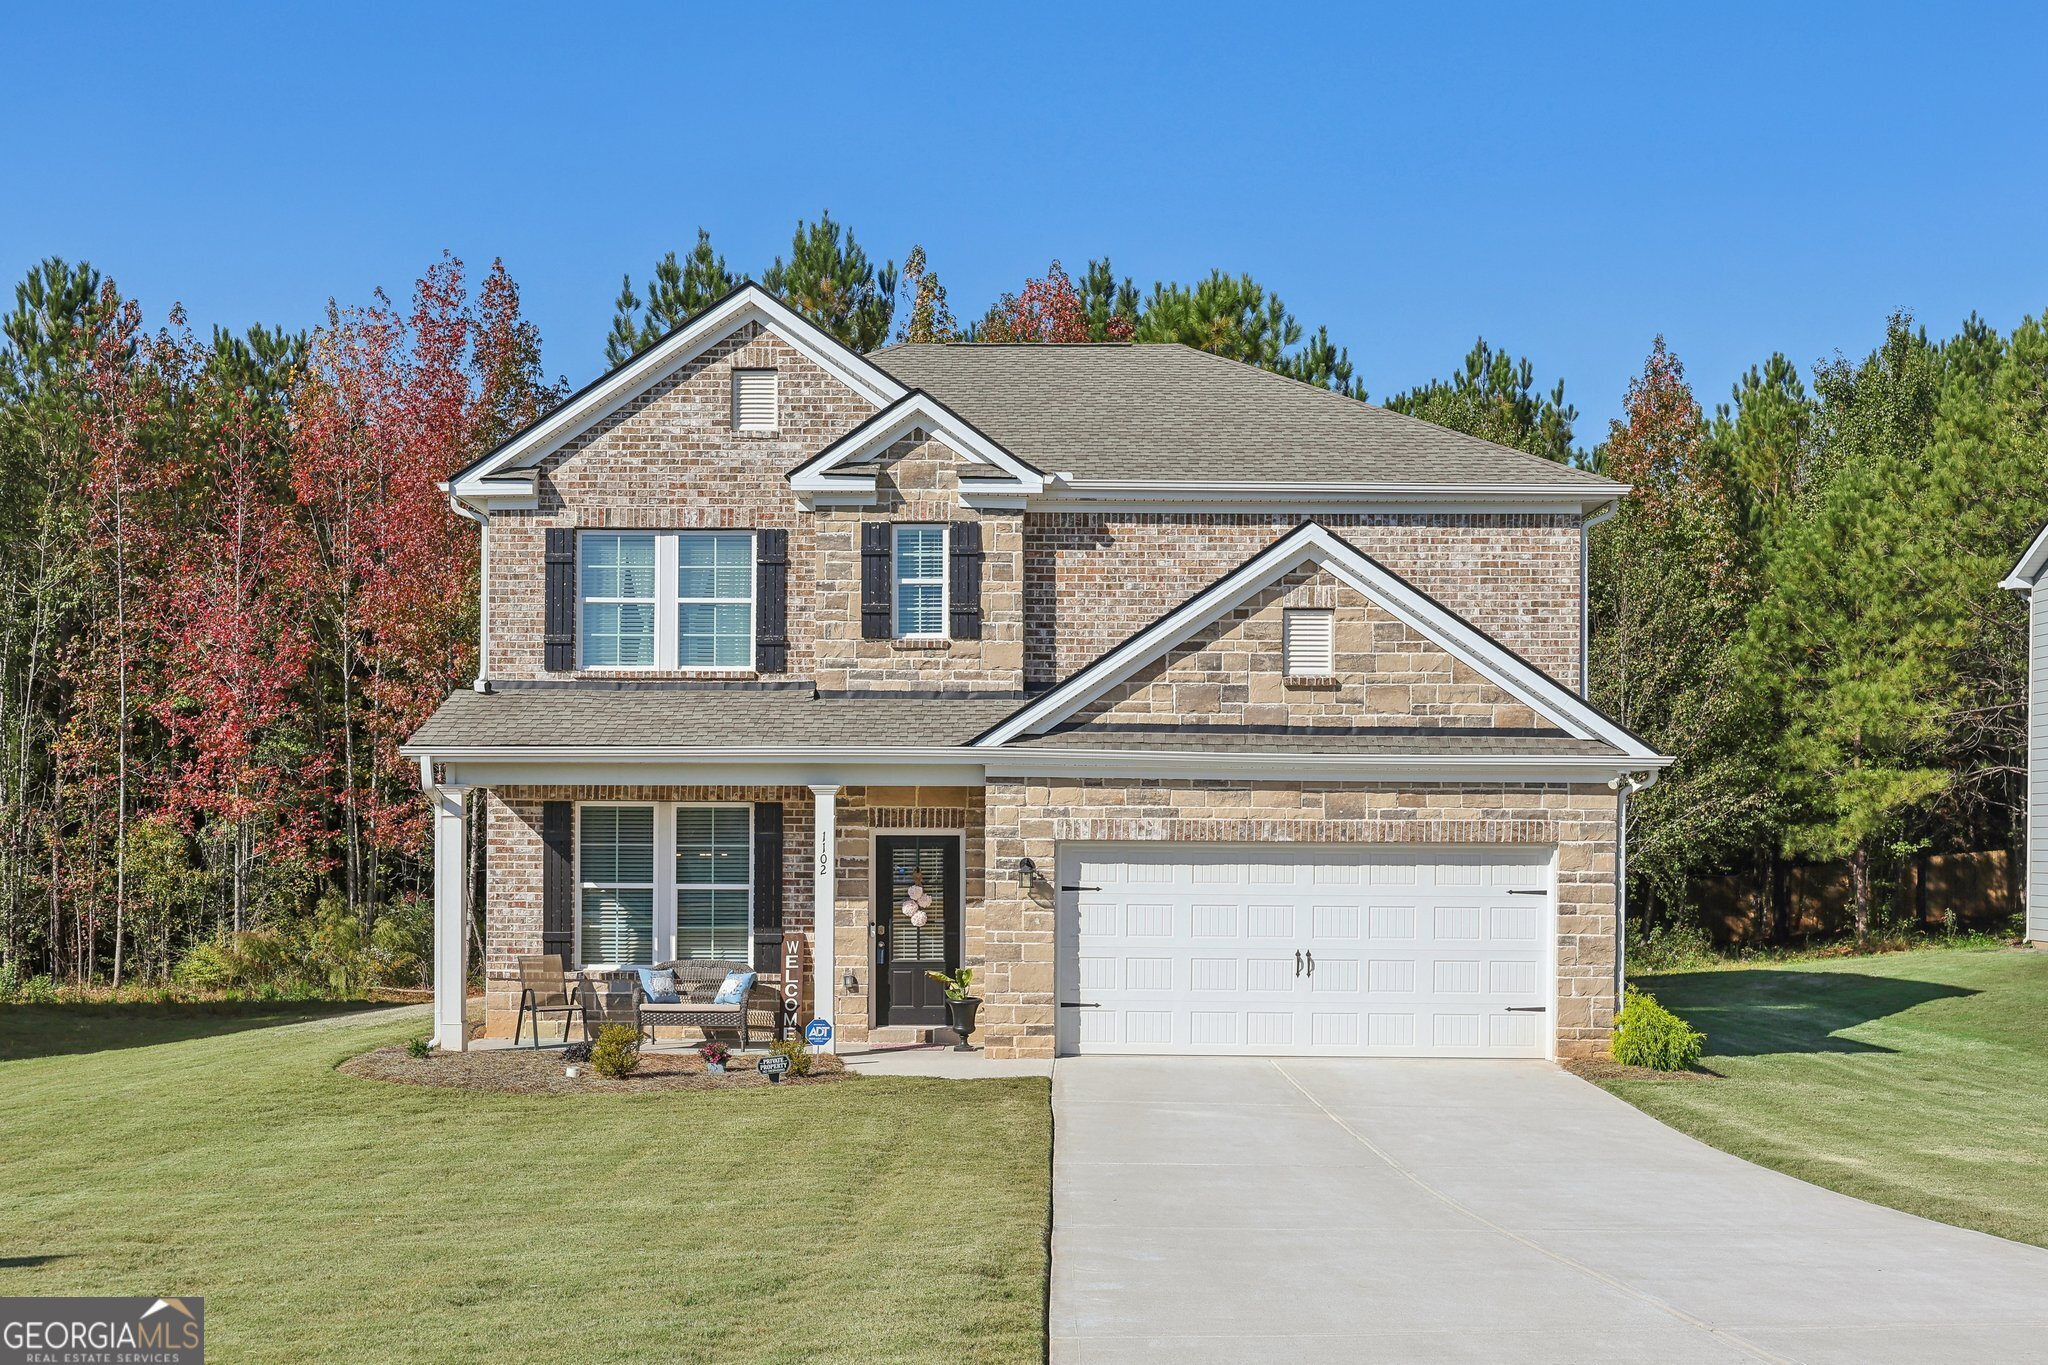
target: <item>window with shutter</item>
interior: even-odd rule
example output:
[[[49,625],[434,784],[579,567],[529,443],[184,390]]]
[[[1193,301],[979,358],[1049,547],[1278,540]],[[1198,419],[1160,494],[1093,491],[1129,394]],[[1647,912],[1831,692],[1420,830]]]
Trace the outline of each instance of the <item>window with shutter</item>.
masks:
[[[735,369],[733,376],[733,425],[736,430],[772,431],[778,428],[778,386],[777,371],[770,369]]]
[[[1328,610],[1292,609],[1283,613],[1283,655],[1284,673],[1290,677],[1326,677],[1334,672],[1333,645],[1333,613]]]

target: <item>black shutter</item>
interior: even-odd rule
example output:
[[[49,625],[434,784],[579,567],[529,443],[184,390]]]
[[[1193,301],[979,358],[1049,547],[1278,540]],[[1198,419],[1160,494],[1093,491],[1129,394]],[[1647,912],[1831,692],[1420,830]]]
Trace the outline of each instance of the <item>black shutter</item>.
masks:
[[[541,833],[543,848],[542,883],[543,898],[541,951],[545,954],[560,954],[567,965],[576,962],[574,943],[575,907],[573,840],[574,807],[571,801],[549,801],[542,804]]]
[[[953,639],[978,640],[981,636],[981,590],[983,555],[980,522],[953,522],[950,528],[950,633]]]
[[[754,804],[753,899],[754,969],[760,972],[779,971],[783,920],[783,805],[774,801]]]
[[[764,674],[787,672],[787,598],[788,532],[780,529],[762,529],[755,533],[756,573],[755,671]]]
[[[554,672],[573,671],[575,667],[576,569],[576,531],[572,528],[551,528],[546,531],[544,602],[544,670]]]
[[[882,522],[863,522],[862,527],[862,636],[866,639],[888,639],[892,637],[891,614],[891,524]]]

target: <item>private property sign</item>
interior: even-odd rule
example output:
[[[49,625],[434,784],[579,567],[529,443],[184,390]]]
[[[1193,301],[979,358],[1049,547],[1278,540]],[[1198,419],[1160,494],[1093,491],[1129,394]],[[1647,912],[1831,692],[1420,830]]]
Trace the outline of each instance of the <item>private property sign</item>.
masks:
[[[785,932],[782,942],[780,1002],[780,1013],[777,1023],[777,1037],[788,1037],[796,1031],[796,1021],[803,1009],[804,989],[803,960],[804,936],[797,932]]]

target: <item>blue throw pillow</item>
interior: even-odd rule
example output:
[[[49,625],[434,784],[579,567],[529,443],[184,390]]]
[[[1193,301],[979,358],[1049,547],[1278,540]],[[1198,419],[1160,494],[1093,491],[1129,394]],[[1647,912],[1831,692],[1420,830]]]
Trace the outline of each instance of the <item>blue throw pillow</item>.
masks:
[[[634,969],[640,977],[641,986],[648,1003],[661,1004],[680,1003],[680,997],[673,970],[658,970],[651,967],[637,965]]]
[[[728,973],[714,999],[714,1003],[727,1005],[744,1004],[747,993],[757,981],[757,974],[750,971],[734,971]]]

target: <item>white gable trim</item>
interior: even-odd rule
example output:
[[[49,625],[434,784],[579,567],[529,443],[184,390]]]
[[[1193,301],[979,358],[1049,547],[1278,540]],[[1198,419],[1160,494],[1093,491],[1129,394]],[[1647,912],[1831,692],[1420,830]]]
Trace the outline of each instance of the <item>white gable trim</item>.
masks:
[[[1647,764],[1662,756],[1585,701],[1315,522],[1302,525],[1236,570],[975,741],[976,747],[996,747],[1023,735],[1044,733],[1291,571],[1309,563],[1324,567],[1413,629],[1574,737],[1607,742]]]
[[[861,469],[913,431],[922,428],[972,463],[989,467],[989,473],[971,476],[971,491],[1029,496],[1043,491],[1046,479],[1040,471],[1015,457],[927,393],[914,389],[790,473],[791,487],[801,494],[875,490],[875,474]]]
[[[2000,586],[2011,590],[2026,591],[2034,588],[2048,562],[2048,527],[2044,527]]]
[[[690,363],[747,323],[759,323],[877,408],[886,408],[906,393],[902,385],[821,329],[808,322],[759,285],[745,283],[646,350],[575,395],[556,410],[523,430],[453,479],[451,492],[462,498],[493,499],[524,490],[507,488],[507,475],[533,465],[666,376]]]

